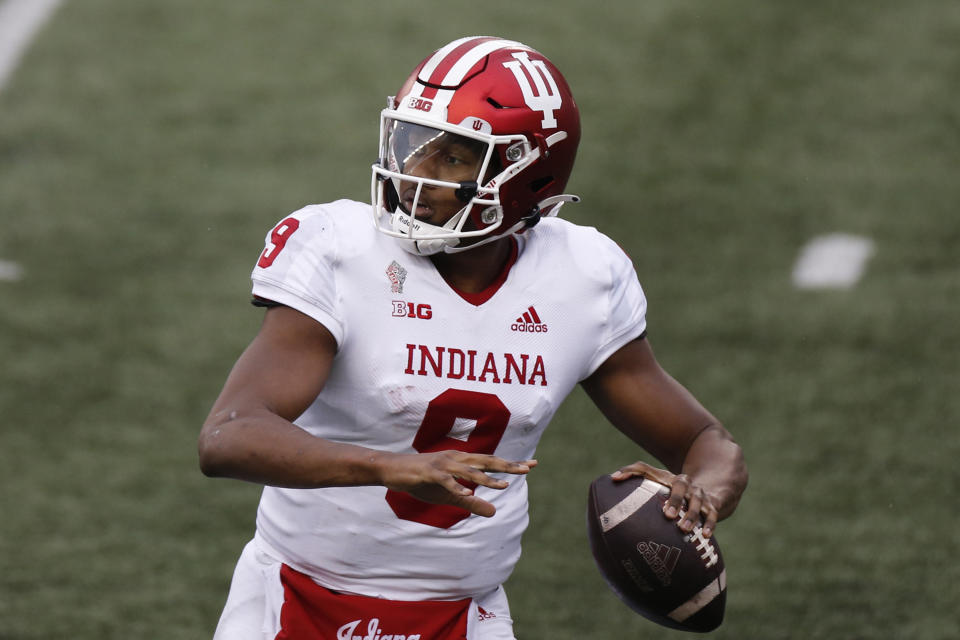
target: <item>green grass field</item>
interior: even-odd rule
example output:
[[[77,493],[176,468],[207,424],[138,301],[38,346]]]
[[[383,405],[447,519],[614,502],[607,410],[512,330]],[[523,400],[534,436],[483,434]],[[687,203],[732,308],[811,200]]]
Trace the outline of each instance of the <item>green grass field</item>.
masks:
[[[663,364],[724,421],[746,450],[752,476],[741,510],[717,530],[730,574],[727,621],[712,637],[727,639],[954,639],[960,637],[960,535],[956,534],[960,446],[960,9],[954,0],[826,2],[668,1],[434,3],[422,0],[381,3],[74,0],[65,4],[36,41],[0,100],[0,259],[21,264],[24,277],[0,285],[0,640],[211,637],[238,553],[252,533],[257,486],[202,478],[196,465],[195,436],[233,361],[257,329],[262,312],[248,305],[249,273],[268,227],[295,207],[345,196],[366,201],[381,105],[425,53],[460,35],[492,33],[525,41],[553,58],[573,86],[583,115],[584,137],[571,189],[584,198],[563,215],[613,235],[633,258],[650,299],[650,338]],[[632,614],[606,589],[590,558],[583,521],[590,479],[644,455],[633,451],[577,391],[545,434],[531,486],[533,510],[523,558],[508,587],[520,640],[680,638]],[[861,283],[847,291],[797,290],[789,278],[797,253],[811,237],[836,230],[869,236],[878,248]]]

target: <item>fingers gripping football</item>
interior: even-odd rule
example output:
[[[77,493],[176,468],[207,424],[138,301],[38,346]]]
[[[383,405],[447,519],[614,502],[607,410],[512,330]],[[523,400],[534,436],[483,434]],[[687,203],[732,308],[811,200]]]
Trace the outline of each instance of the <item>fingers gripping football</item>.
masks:
[[[678,527],[687,534],[697,526],[701,526],[704,538],[712,535],[718,520],[718,511],[713,500],[703,487],[696,484],[685,474],[675,474],[642,462],[637,462],[620,469],[612,474],[612,478],[618,482],[634,476],[645,477],[664,485],[670,487],[670,494],[665,502],[663,511],[665,516],[670,519],[678,518]]]
[[[486,517],[493,516],[496,510],[491,503],[474,495],[472,487],[481,486],[501,490],[510,485],[508,481],[493,477],[488,473],[526,474],[537,462],[533,460],[521,461],[510,461],[494,456],[449,450],[439,452],[415,454],[392,454],[385,462],[382,475],[384,484],[387,488],[408,493],[416,498],[425,502],[458,506],[478,515]]]
[[[669,519],[682,515],[678,525],[682,531],[688,533],[693,531],[694,527],[700,525],[704,536],[709,537],[717,524],[718,512],[709,496],[702,487],[693,484],[688,476],[684,474],[678,474],[674,479],[664,512]]]

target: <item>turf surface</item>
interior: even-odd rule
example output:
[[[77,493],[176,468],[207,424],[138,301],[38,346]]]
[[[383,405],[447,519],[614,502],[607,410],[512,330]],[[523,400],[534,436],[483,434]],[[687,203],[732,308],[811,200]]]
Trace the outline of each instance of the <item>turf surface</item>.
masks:
[[[650,300],[650,338],[662,362],[729,426],[746,450],[753,477],[744,504],[718,531],[730,575],[727,620],[714,637],[772,639],[960,638],[960,538],[955,533],[960,369],[960,180],[960,7],[948,0],[777,3],[665,1],[449,3],[312,3],[232,1],[141,3],[89,0],[66,3],[35,43],[0,100],[0,258],[22,265],[23,279],[0,283],[0,417],[0,640],[210,637],[237,554],[252,531],[257,486],[202,478],[195,463],[195,435],[231,364],[258,326],[261,312],[248,306],[248,273],[271,224],[302,204],[346,196],[366,200],[380,106],[424,53],[460,35],[494,33],[525,41],[552,57],[570,81],[583,114],[584,137],[571,189],[585,199],[563,215],[613,235],[634,259]],[[607,591],[589,559],[583,517],[588,481],[637,457],[577,391],[547,431],[531,481],[532,523],[518,570],[508,585],[520,639],[679,638],[633,615]],[[792,263],[807,239],[834,230],[869,236],[878,248],[863,280],[850,291],[797,291],[789,283]]]

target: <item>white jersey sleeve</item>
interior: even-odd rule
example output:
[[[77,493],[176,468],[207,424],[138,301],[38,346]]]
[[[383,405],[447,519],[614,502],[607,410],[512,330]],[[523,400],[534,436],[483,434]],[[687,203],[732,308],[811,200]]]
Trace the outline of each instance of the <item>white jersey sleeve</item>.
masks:
[[[599,260],[606,260],[609,271],[607,275],[608,288],[607,297],[609,316],[596,353],[589,363],[587,375],[591,374],[611,355],[628,342],[644,334],[646,330],[646,312],[647,304],[645,296],[631,260],[617,244],[598,232],[598,249],[594,257]]]
[[[339,344],[342,340],[344,329],[342,321],[338,314],[338,292],[335,267],[338,249],[335,225],[328,211],[321,206],[311,205],[293,213],[279,222],[265,237],[265,247],[251,275],[254,296],[291,307],[314,318],[330,331]]]

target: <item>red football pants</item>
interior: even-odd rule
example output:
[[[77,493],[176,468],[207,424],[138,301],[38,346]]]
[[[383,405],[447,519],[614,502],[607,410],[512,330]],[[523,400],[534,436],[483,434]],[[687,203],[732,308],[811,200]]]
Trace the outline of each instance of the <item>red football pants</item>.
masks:
[[[280,617],[281,629],[274,640],[466,640],[468,614],[472,600],[407,602],[336,593],[319,585],[307,576],[283,564],[280,574],[285,595]]]

